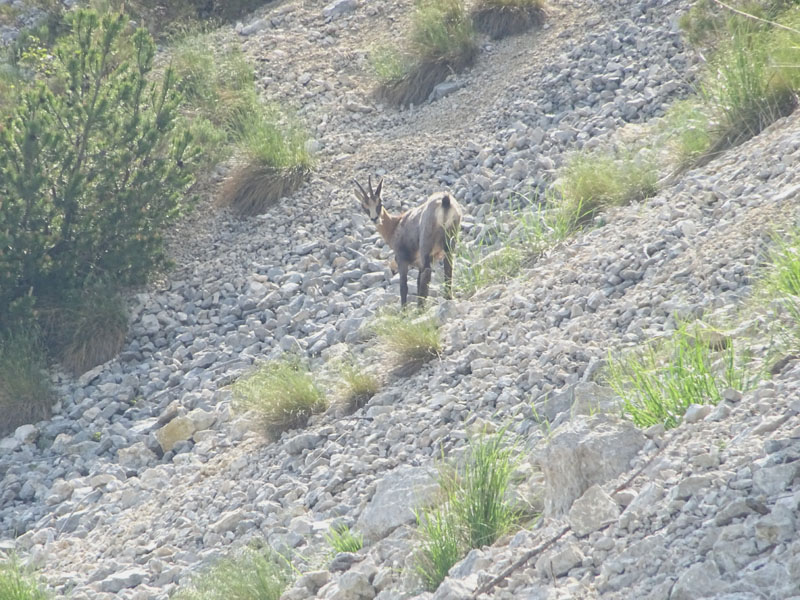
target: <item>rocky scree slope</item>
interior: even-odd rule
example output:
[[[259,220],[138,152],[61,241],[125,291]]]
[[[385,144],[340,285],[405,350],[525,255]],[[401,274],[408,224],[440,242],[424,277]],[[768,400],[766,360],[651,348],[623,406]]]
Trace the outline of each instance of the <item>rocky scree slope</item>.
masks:
[[[373,350],[363,326],[379,307],[397,302],[397,281],[386,268],[387,250],[354,208],[346,180],[380,170],[387,172],[387,201],[409,205],[444,183],[451,186],[469,211],[468,236],[474,236],[510,203],[509,190],[527,191],[546,182],[568,149],[595,145],[629,122],[647,121],[684,92],[693,60],[673,26],[683,2],[554,2],[549,30],[485,47],[476,67],[460,79],[465,86],[441,100],[402,114],[373,105],[357,69],[366,38],[408,12],[408,4],[363,5],[329,22],[319,7],[294,1],[268,8],[238,29],[245,50],[262,60],[266,96],[295,98],[314,129],[321,162],[312,181],[293,198],[261,218],[244,221],[199,215],[187,228],[180,268],[163,286],[136,295],[131,334],[121,357],[77,379],[60,378],[58,414],[0,441],[0,548],[14,548],[42,570],[53,587],[76,598],[166,598],[188,574],[252,538],[309,558],[311,571],[286,593],[289,598],[396,598],[419,592],[408,561],[415,547],[412,507],[432,497],[436,456],[458,456],[469,432],[489,423],[510,423],[527,447],[518,494],[544,510],[542,525],[467,556],[435,596],[461,598],[569,525],[570,529],[488,595],[545,598],[785,598],[799,594],[796,525],[798,396],[794,364],[744,397],[732,396],[709,414],[699,408],[677,431],[643,433],[604,411],[614,400],[590,379],[610,348],[640,342],[675,328],[674,315],[700,314],[737,302],[747,294],[772,223],[794,215],[800,122],[792,116],[703,169],[691,172],[647,203],[613,211],[606,224],[554,248],[520,279],[437,307],[445,342],[444,356],[407,380],[392,380],[365,408],[348,417],[326,414],[271,445],[249,430],[247,421],[231,414],[228,384],[261,358],[299,347],[318,363],[348,348],[367,353]],[[358,556],[341,555],[321,567],[312,558],[332,522],[346,523],[365,534],[368,545]],[[548,442],[534,416],[530,402],[554,429]],[[267,65],[270,56],[283,59],[280,70]]]

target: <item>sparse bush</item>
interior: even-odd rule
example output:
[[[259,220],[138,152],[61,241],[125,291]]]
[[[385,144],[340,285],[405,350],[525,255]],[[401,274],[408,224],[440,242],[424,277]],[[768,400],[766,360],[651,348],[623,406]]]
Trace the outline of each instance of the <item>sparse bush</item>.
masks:
[[[498,39],[525,32],[534,27],[540,26],[545,17],[545,13],[542,0],[479,0],[472,9],[471,13],[474,26],[477,31],[488,35],[494,39]]]
[[[0,436],[7,434],[21,425],[35,422],[49,417],[53,400],[46,368],[45,352],[38,333],[33,327],[24,329],[20,328],[0,336]]]
[[[407,106],[411,104],[420,104],[426,100],[435,86],[453,72],[459,72],[472,64],[477,53],[477,45],[473,27],[462,0],[420,0],[415,8],[408,45],[405,50],[398,53],[379,51],[377,57],[373,59],[373,68],[383,75],[382,82],[377,91],[377,97],[397,106]]]
[[[104,363],[118,354],[124,342],[128,326],[127,312],[122,299],[114,287],[99,281],[79,291],[67,293],[65,297],[54,300],[44,300],[38,314],[45,330],[51,353],[56,356],[65,367],[77,376],[100,364]]]
[[[610,206],[622,205],[649,197],[656,193],[658,177],[656,169],[650,162],[630,156],[615,158],[611,155],[579,153],[573,156],[566,166],[563,172],[562,194],[564,198],[562,208],[566,215],[571,215],[577,224],[587,223],[600,211]]]
[[[17,561],[12,559],[0,562],[0,597],[3,600],[47,600],[52,597],[35,580],[32,575],[26,572],[22,569]]]
[[[339,528],[332,527],[328,534],[324,537],[332,549],[335,553],[354,553],[359,551],[363,546],[363,538],[360,534],[352,532],[347,526]]]
[[[686,100],[674,103],[667,111],[663,121],[662,128],[665,132],[675,161],[679,168],[685,168],[696,162],[698,158],[707,153],[712,143],[712,137],[710,131],[710,119],[707,106],[698,101]]]
[[[155,46],[146,31],[127,32],[127,19],[121,15],[100,17],[93,11],[79,10],[69,13],[70,33],[58,41],[53,51],[53,75],[26,87],[12,115],[6,118],[0,130],[0,330],[32,317],[36,299],[55,289],[64,292],[82,288],[88,280],[106,276],[116,284],[140,283],[155,269],[167,265],[161,233],[180,211],[182,194],[192,179],[192,159],[188,134],[176,127],[178,99],[173,72],[168,69],[158,83],[150,82]]]
[[[254,411],[263,424],[268,434],[277,437],[284,431],[304,426],[312,415],[323,411],[328,407],[323,394],[317,386],[308,370],[300,364],[299,359],[286,358],[264,364],[253,373],[235,382],[232,388],[235,409],[245,411]]]
[[[171,597],[175,600],[278,600],[293,580],[292,567],[285,558],[270,550],[261,550],[247,549],[232,557],[222,559],[208,569],[192,577],[189,585],[181,588]]]
[[[432,318],[421,315],[415,316],[411,314],[387,312],[379,317],[374,326],[375,331],[389,350],[395,353],[403,365],[417,366],[438,356],[441,350],[441,342],[437,324]]]
[[[341,378],[339,384],[342,405],[346,408],[349,414],[364,406],[369,399],[380,389],[380,382],[376,376],[360,367],[352,360],[347,360],[342,362],[339,370]]]
[[[514,463],[515,445],[509,445],[505,439],[506,430],[502,429],[491,436],[481,435],[478,440],[472,441],[462,467],[443,466],[439,478],[443,499],[440,505],[420,511],[417,516],[421,548],[416,557],[416,568],[426,588],[431,591],[436,589],[453,565],[464,556],[469,549],[482,547],[493,543],[518,521],[519,513],[507,498]]]
[[[749,366],[747,354],[736,353],[733,340],[712,335],[696,326],[690,333],[688,326],[682,326],[668,339],[623,357],[609,357],[608,381],[623,401],[623,411],[641,428],[661,423],[668,428],[677,426],[686,409],[692,404],[716,404],[721,400],[723,391],[728,388],[744,391],[756,381],[757,377]]]

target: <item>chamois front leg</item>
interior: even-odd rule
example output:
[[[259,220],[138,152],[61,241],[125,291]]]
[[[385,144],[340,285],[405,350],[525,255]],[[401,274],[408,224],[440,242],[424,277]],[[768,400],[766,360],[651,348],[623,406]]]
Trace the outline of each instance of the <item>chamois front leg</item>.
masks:
[[[423,308],[425,300],[428,296],[429,284],[431,280],[432,270],[431,264],[432,258],[430,254],[426,254],[424,258],[424,263],[419,275],[418,296],[418,306]]]
[[[445,250],[444,265],[444,271],[445,283],[444,287],[445,291],[445,297],[448,299],[452,299],[452,289],[453,267],[453,258],[452,249]]]
[[[397,260],[397,264],[398,270],[400,277],[400,287],[401,303],[401,307],[405,307],[407,300],[408,288],[408,284],[407,279],[409,267],[409,263],[402,261]]]

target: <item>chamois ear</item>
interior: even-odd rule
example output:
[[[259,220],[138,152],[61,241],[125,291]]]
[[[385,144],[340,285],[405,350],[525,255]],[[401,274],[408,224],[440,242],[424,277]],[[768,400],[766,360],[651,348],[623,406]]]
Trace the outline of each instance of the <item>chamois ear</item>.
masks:
[[[383,178],[381,178],[377,185],[377,186],[374,193],[375,197],[380,197],[382,188],[383,180]]]

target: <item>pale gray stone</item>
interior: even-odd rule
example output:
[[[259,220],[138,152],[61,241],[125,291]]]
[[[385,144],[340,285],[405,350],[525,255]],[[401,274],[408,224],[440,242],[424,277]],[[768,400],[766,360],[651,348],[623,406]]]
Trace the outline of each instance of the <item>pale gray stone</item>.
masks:
[[[620,510],[615,501],[598,485],[593,485],[579,498],[572,505],[568,514],[568,521],[573,531],[577,536],[582,537],[600,529],[608,524],[617,520]]]

